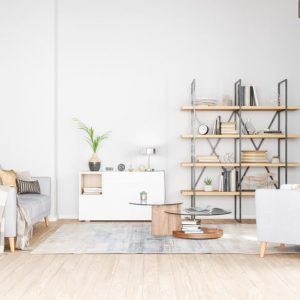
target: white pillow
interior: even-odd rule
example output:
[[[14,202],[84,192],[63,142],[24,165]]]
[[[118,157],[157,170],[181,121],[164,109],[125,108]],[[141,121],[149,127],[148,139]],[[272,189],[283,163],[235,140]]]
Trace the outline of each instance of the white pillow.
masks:
[[[17,179],[24,181],[31,181],[32,179],[31,175],[29,171],[23,171],[15,173],[17,174]]]

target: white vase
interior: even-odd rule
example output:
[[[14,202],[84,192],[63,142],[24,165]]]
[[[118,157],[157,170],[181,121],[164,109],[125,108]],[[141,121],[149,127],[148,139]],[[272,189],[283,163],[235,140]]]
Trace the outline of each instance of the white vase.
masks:
[[[204,190],[205,192],[209,192],[213,191],[213,185],[204,185]]]
[[[101,162],[96,152],[94,152],[91,157],[89,161],[89,167],[90,171],[99,171],[101,166]]]

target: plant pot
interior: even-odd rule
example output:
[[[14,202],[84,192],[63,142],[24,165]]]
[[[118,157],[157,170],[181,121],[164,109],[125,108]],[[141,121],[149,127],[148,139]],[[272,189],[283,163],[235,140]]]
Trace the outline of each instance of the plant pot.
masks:
[[[204,191],[207,192],[212,192],[213,190],[213,185],[204,185]]]
[[[93,153],[93,154],[90,159],[89,162],[89,167],[90,171],[99,171],[101,166],[101,162],[99,158],[96,153]]]

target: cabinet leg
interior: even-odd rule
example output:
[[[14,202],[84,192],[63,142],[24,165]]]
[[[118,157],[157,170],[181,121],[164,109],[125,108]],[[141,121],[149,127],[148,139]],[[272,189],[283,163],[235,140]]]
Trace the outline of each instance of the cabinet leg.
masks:
[[[263,258],[264,257],[267,245],[267,243],[266,242],[262,242],[260,248],[260,257]]]
[[[44,221],[47,228],[49,224],[48,216],[44,218]]]

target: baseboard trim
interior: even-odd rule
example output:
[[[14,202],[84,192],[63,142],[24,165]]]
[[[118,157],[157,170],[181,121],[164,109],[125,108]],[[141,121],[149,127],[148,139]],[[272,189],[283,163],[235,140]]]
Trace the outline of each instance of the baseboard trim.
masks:
[[[58,218],[58,220],[65,220],[63,219],[70,220],[78,220],[78,216],[70,215],[59,215]]]
[[[49,216],[49,222],[54,222],[58,221],[58,217],[56,216]]]

